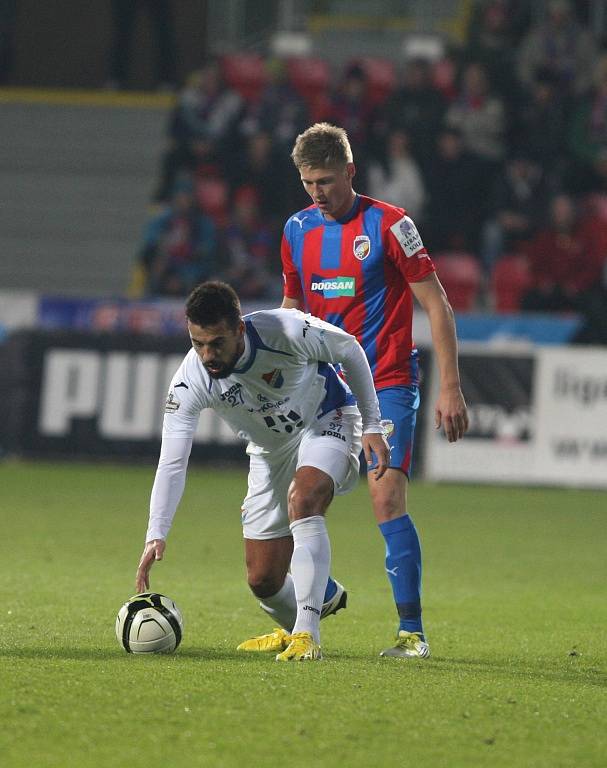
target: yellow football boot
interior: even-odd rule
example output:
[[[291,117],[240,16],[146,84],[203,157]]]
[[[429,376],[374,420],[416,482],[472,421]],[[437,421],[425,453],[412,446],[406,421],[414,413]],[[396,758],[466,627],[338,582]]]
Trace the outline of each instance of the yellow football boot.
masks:
[[[283,652],[276,655],[276,661],[297,661],[318,660],[322,659],[321,648],[313,639],[312,634],[307,632],[299,632],[289,636],[289,644]]]
[[[276,652],[285,650],[288,647],[291,637],[285,629],[281,628],[275,628],[273,632],[245,640],[237,646],[237,650],[253,652]]]

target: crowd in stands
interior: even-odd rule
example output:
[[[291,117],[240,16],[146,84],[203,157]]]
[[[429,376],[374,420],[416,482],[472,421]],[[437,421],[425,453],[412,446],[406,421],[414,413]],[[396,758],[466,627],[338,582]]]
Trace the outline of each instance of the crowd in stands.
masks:
[[[148,224],[141,255],[146,294],[183,296],[198,280],[213,276],[228,279],[244,298],[279,301],[281,294],[279,243],[286,217],[309,204],[289,155],[296,135],[313,122],[324,120],[343,126],[349,134],[357,164],[356,191],[405,207],[416,221],[457,309],[564,311],[586,312],[590,306],[598,307],[598,324],[607,322],[607,55],[575,4],[566,0],[548,0],[545,15],[533,15],[523,0],[481,0],[474,5],[466,46],[447,50],[442,58],[413,57],[403,63],[360,57],[335,72],[326,60],[312,57],[277,60],[247,53],[227,55],[206,63],[180,91],[168,125],[168,143],[153,200],[158,208]]]

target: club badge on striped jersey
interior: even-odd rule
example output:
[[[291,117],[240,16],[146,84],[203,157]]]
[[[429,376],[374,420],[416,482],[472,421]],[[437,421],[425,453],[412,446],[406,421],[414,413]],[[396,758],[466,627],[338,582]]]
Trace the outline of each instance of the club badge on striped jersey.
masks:
[[[353,252],[355,257],[361,261],[365,259],[370,255],[371,247],[370,238],[365,235],[356,236],[353,242]]]

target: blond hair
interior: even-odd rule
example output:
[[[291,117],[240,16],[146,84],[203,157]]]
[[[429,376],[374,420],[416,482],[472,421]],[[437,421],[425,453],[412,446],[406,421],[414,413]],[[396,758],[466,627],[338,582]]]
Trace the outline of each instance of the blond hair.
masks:
[[[297,136],[291,156],[296,167],[300,169],[305,167],[312,168],[325,168],[345,165],[354,161],[347,133],[343,128],[323,122],[314,124],[301,134]]]

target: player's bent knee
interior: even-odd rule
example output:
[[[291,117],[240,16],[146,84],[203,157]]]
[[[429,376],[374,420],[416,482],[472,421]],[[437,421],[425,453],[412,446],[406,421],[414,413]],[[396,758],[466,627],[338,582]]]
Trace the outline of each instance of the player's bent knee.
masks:
[[[267,598],[277,593],[281,588],[284,582],[284,575],[281,581],[275,574],[253,573],[249,572],[247,580],[249,587],[255,596],[261,599]]]
[[[291,488],[289,494],[288,512],[290,521],[318,515],[323,515],[330,503],[333,495],[332,490],[326,487],[302,487],[295,484]]]

